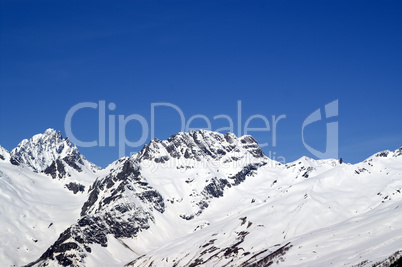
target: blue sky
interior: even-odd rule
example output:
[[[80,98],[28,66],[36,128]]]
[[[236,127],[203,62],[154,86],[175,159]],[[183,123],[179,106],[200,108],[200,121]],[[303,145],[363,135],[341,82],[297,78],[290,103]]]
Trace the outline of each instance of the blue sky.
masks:
[[[339,122],[339,155],[347,162],[359,162],[377,151],[402,147],[401,101],[402,77],[402,4],[397,1],[118,1],[0,1],[0,144],[10,151],[23,139],[51,128],[61,131],[65,135],[64,120],[69,109],[80,102],[98,103],[102,100],[117,105],[114,111],[107,110],[106,118],[113,116],[138,114],[150,122],[151,103],[170,102],[182,110],[187,119],[196,114],[202,114],[212,121],[212,131],[225,126],[225,120],[212,120],[215,115],[226,114],[236,122],[237,104],[241,100],[243,119],[259,114],[271,119],[272,115],[287,115],[277,124],[277,146],[272,145],[272,132],[250,132],[260,143],[269,142],[264,151],[291,161],[304,155],[314,157],[304,146],[301,139],[301,127],[305,118],[315,110],[334,100],[339,99],[339,117],[333,118]],[[72,130],[80,140],[88,141],[98,139],[98,110],[84,108],[73,117]],[[180,119],[177,112],[170,108],[162,107],[156,109],[155,136],[164,140],[180,130]],[[105,147],[78,148],[91,161],[103,167],[118,158],[118,146],[112,147],[107,142]],[[325,121],[323,120],[306,129],[306,141],[317,149],[325,150]],[[142,133],[140,124],[134,121],[127,124],[125,134],[130,141],[138,140]],[[207,126],[200,118],[190,125],[195,128]],[[263,127],[262,120],[255,119],[249,126]],[[137,152],[139,148],[126,148],[126,153]]]

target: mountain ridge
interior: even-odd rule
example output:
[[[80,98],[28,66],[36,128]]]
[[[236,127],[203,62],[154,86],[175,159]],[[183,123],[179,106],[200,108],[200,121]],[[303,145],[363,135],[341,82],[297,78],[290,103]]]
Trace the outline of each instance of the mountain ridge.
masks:
[[[24,140],[19,150],[9,153],[0,146],[0,153],[6,160],[0,159],[0,177],[14,181],[16,171],[43,181],[47,178],[54,181],[57,190],[69,189],[65,183],[70,180],[83,185],[84,189],[67,194],[66,198],[79,200],[72,210],[74,215],[63,223],[58,225],[60,236],[44,249],[45,245],[39,246],[43,253],[24,263],[28,266],[60,265],[85,266],[96,266],[103,264],[122,266],[149,266],[153,264],[160,266],[233,265],[246,266],[269,264],[288,266],[301,261],[308,265],[330,264],[331,252],[324,249],[309,256],[307,239],[310,243],[325,244],[329,239],[323,240],[323,228],[340,236],[340,240],[348,240],[347,230],[356,238],[356,242],[349,246],[356,251],[367,245],[361,240],[359,231],[350,231],[354,218],[363,218],[355,221],[371,221],[373,225],[361,223],[362,229],[379,229],[383,221],[379,213],[394,217],[389,230],[380,231],[376,238],[382,238],[391,233],[398,236],[401,229],[402,218],[396,211],[402,202],[401,192],[402,188],[402,147],[394,151],[381,151],[356,164],[341,163],[338,159],[319,160],[303,157],[291,163],[283,164],[267,158],[252,136],[237,137],[232,133],[224,134],[203,130],[176,134],[165,140],[153,139],[137,153],[117,160],[102,170],[86,168],[81,172],[69,165],[62,156],[74,154],[75,147],[54,130],[47,130],[45,140],[52,140],[50,154],[42,164],[23,155],[24,147],[32,148]],[[397,260],[398,245],[387,246],[376,244],[373,255],[363,253],[364,260],[348,255],[352,262],[343,262],[347,265],[368,264],[384,261],[394,253]],[[59,163],[70,175],[55,176],[44,171],[54,163],[57,171]],[[346,257],[340,242],[335,245],[341,258]],[[19,165],[6,163],[16,154]],[[32,144],[38,144],[44,137],[39,135],[32,139]],[[29,230],[33,236],[40,233]],[[79,162],[80,156],[74,162]]]

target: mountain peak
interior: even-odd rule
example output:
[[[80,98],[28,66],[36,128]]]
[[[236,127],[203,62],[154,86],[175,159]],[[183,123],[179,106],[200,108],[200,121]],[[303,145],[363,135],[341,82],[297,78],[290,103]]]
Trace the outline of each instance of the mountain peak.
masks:
[[[393,157],[393,158],[397,157],[402,156],[402,147],[399,148],[393,151],[391,150],[384,150],[376,153],[365,160],[364,162],[369,162],[377,159]]]
[[[153,160],[156,162],[164,162],[172,158],[181,159],[193,159],[197,161],[200,161],[204,159],[210,159],[219,160],[227,157],[231,159],[236,158],[236,153],[239,156],[249,154],[256,158],[265,157],[261,149],[255,139],[248,135],[237,137],[232,133],[223,134],[216,132],[204,130],[193,131],[193,130],[188,132],[182,132],[173,135],[166,140],[162,141],[158,139],[151,140],[138,154],[137,159],[140,160]]]
[[[11,157],[10,162],[15,165],[24,164],[37,172],[42,172],[46,170],[51,166],[56,164],[58,160],[62,159],[69,165],[80,172],[82,168],[79,165],[85,166],[86,165],[92,170],[98,169],[96,166],[86,161],[85,157],[81,155],[76,146],[72,145],[68,138],[63,138],[62,133],[50,128],[43,133],[34,135],[32,138],[23,140],[20,144],[10,152]]]

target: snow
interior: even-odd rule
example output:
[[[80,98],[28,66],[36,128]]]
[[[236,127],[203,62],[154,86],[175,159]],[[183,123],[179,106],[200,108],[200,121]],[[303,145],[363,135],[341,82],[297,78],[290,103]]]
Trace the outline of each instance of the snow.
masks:
[[[48,175],[33,173],[30,169],[18,167],[7,163],[0,162],[0,239],[3,243],[0,247],[0,262],[5,266],[9,266],[13,265],[20,266],[36,259],[54,242],[62,231],[78,219],[80,209],[86,198],[85,194],[78,194],[74,195],[71,191],[66,190],[62,181],[51,179]]]

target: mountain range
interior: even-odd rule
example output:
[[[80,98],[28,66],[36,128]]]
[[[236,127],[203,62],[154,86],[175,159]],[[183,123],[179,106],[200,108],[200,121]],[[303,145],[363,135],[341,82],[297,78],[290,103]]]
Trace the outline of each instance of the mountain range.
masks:
[[[0,146],[0,266],[314,266],[397,266],[402,264],[402,147],[394,151],[382,151],[357,164],[342,163],[339,159],[316,160],[306,157],[283,165],[266,157],[254,138],[249,135],[238,137],[231,133],[224,134],[203,130],[177,133],[166,140],[153,139],[133,156],[120,158],[105,168],[101,168],[88,161],[69,140],[52,128],[23,141],[10,152]]]

